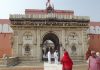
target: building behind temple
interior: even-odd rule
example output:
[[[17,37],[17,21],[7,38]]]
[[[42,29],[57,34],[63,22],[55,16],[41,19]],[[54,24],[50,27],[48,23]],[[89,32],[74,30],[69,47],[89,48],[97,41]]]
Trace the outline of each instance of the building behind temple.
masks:
[[[93,22],[91,21],[89,25],[89,49],[93,50],[98,51],[100,52],[100,42],[99,44],[100,40],[100,22]]]

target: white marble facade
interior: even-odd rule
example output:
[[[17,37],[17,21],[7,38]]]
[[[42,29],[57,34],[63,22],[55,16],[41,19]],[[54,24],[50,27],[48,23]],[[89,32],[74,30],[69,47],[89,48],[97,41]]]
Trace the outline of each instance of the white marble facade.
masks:
[[[41,45],[43,41],[44,36],[51,32],[57,36],[59,40],[59,44],[61,44],[60,47],[60,56],[64,55],[63,54],[63,50],[64,48],[69,52],[70,56],[83,56],[84,58],[85,51],[86,53],[88,47],[86,46],[88,46],[87,41],[87,28],[52,28],[52,31],[51,28],[41,28],[41,27],[37,29],[33,27],[32,27],[30,28],[26,29],[28,28],[22,30],[18,29],[14,30],[14,34],[13,39],[14,39],[13,43],[14,41],[13,48],[13,56],[24,57],[33,57],[39,60],[41,60],[42,56],[42,50]]]

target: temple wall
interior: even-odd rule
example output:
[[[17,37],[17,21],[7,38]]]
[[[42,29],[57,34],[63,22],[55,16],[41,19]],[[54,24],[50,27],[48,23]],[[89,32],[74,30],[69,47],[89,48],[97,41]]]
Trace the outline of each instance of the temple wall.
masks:
[[[47,34],[51,32],[55,34],[59,39],[59,44],[61,44],[60,47],[60,56],[64,55],[63,54],[63,49],[65,48],[68,52],[70,55],[71,56],[76,56],[74,55],[79,56],[83,56],[84,58],[84,55],[88,47],[87,46],[87,33],[85,28],[41,28],[41,27],[37,29],[36,28],[30,29],[26,30],[28,29],[19,30],[15,30],[14,41],[15,39],[13,47],[13,55],[16,56],[20,57],[24,56],[22,57],[26,56],[33,57],[39,60],[43,59],[42,58],[42,50],[41,45],[43,41],[43,37]],[[23,38],[25,33],[27,33],[27,32],[33,35],[31,37],[32,39],[30,40],[24,40],[24,38]],[[30,50],[30,54],[26,55],[25,54],[25,47],[28,43],[29,44]],[[74,48],[71,47],[75,46],[74,47]]]

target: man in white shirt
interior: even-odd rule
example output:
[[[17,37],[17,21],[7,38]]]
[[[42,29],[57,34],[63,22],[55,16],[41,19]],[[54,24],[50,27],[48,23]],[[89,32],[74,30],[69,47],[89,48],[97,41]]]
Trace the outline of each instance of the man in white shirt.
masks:
[[[49,49],[48,54],[48,63],[51,63],[51,53]]]
[[[58,54],[57,49],[54,53],[54,56],[55,64],[58,64]]]

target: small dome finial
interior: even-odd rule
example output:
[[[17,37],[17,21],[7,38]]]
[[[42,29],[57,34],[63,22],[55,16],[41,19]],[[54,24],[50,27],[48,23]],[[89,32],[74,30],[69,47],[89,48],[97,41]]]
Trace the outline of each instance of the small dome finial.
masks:
[[[46,7],[47,13],[53,13],[54,11],[54,5],[52,3],[52,6],[50,2],[52,1],[48,0],[46,4]]]
[[[46,4],[46,8],[49,4],[50,6],[50,0],[48,0]]]

